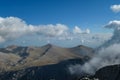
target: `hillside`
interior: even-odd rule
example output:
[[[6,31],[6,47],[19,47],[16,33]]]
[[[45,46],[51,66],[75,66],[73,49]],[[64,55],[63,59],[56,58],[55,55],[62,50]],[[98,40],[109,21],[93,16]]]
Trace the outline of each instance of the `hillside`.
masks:
[[[77,59],[88,60],[93,56],[94,50],[91,48],[84,46],[81,45],[76,47],[70,48],[64,48],[56,46],[51,44],[47,44],[47,45],[40,47],[24,47],[13,45],[9,46],[5,48],[0,48],[0,54],[1,56],[0,61],[2,66],[0,66],[1,71],[17,70],[29,67],[36,66],[43,66],[52,64],[56,64],[62,61],[72,59]]]
[[[57,46],[49,44],[48,44],[41,47],[29,47],[31,46],[25,47],[13,45],[9,46],[5,48],[0,48],[0,80],[119,80],[120,78],[120,66],[118,65],[113,65],[104,67],[96,71],[95,75],[88,74],[84,72],[80,72],[79,74],[71,74],[69,68],[71,65],[75,65],[78,64],[82,66],[85,62],[89,61],[94,55],[94,49],[81,45],[71,48],[64,48]]]

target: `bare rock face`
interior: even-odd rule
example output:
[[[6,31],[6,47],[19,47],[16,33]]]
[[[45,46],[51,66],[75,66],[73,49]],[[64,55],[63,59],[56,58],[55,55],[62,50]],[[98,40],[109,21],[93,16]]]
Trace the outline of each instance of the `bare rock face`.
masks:
[[[102,68],[97,71],[96,71],[95,75],[91,75],[93,76],[89,75],[75,79],[73,80],[120,80],[120,64],[117,65],[114,65],[106,66]]]
[[[96,72],[95,77],[99,78],[101,80],[120,80],[120,65],[110,65],[112,66],[107,66],[100,69]]]

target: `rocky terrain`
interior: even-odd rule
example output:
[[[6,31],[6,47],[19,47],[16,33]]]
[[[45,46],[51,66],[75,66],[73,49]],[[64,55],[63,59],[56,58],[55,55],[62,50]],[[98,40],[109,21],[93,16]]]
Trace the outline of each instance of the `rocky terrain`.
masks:
[[[120,64],[116,65],[113,65],[104,67],[100,69],[96,72],[94,76],[100,79],[101,80],[120,80]]]
[[[71,48],[64,48],[49,44],[46,45],[41,47],[22,47],[14,45],[6,47],[7,48],[0,48],[0,80],[120,80],[120,65],[114,65],[106,66],[97,70],[95,74],[93,75],[85,73],[81,73],[78,75],[71,74],[68,67],[71,65],[75,65],[77,64],[82,65],[91,59],[95,54],[93,49],[82,45]]]
[[[49,44],[46,45],[41,47],[24,47],[13,45],[9,46],[5,48],[0,48],[0,65],[1,63],[0,70],[0,80],[49,80],[53,79],[58,80],[71,80],[75,78],[76,76],[70,74],[69,70],[68,69],[69,65],[73,65],[78,64],[82,65],[83,64],[90,59],[94,55],[94,51],[93,49],[82,45],[71,48],[64,48]]]
[[[73,64],[83,64],[83,61],[79,59],[72,59],[70,60],[64,61],[57,64],[55,64],[43,66],[32,67],[19,70],[13,71],[9,71],[1,73],[0,78],[0,80],[53,80],[51,79],[60,80],[70,80],[74,79],[74,76],[70,76],[72,75],[70,74],[68,69],[68,65]]]
[[[106,66],[102,68],[97,71],[96,71],[95,75],[91,76],[87,76],[82,78],[77,79],[80,80],[120,80],[120,64],[116,64],[118,65],[112,65]]]
[[[5,72],[3,71],[16,70],[23,69],[28,67],[39,66],[43,66],[47,65],[56,64],[62,61],[72,59],[76,59],[78,58],[83,60],[87,60],[92,57],[94,50],[91,48],[84,46],[81,45],[73,48],[64,48],[49,44],[46,45],[41,47],[22,47],[14,45],[6,47],[7,48],[0,48],[0,62],[1,66],[0,67],[0,71],[1,71]],[[85,53],[87,54],[84,54]]]

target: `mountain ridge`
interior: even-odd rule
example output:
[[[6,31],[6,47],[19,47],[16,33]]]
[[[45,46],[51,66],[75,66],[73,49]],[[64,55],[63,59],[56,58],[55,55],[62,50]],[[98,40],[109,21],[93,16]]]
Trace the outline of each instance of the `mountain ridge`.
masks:
[[[5,56],[7,56],[11,55],[10,58],[6,59],[6,58],[4,59],[3,60],[1,55],[1,59],[1,64],[5,64],[2,66],[6,66],[8,68],[4,70],[14,70],[14,69],[16,70],[28,67],[37,66],[42,66],[52,64],[56,64],[62,61],[72,59],[78,59],[78,58],[80,59],[87,60],[91,58],[93,54],[94,49],[84,46],[79,47],[81,46],[79,46],[70,48],[63,48],[55,45],[49,44],[39,47],[29,46],[25,46],[21,47],[23,46],[12,45],[5,48],[0,48],[0,50],[1,54],[5,54]],[[7,63],[5,62],[8,61]],[[2,56],[4,57],[4,55]],[[88,52],[90,53],[87,53]],[[84,54],[86,55],[83,55]],[[12,65],[9,65],[10,64]]]

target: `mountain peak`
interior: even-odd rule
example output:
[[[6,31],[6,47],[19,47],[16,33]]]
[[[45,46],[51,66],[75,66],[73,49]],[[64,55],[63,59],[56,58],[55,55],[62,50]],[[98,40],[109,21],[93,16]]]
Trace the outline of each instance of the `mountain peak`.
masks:
[[[49,43],[50,44],[46,44],[46,46],[53,46],[53,45]]]
[[[84,47],[86,46],[80,45],[76,46],[79,47]]]
[[[6,48],[11,50],[17,48],[19,46],[15,45],[11,45],[7,47]]]
[[[59,47],[60,49],[60,47],[49,43],[49,44],[44,45],[43,47]]]
[[[47,44],[42,47],[52,47],[54,45],[50,44]]]
[[[87,46],[81,45],[79,45],[74,48],[82,48],[89,49],[93,49]]]

